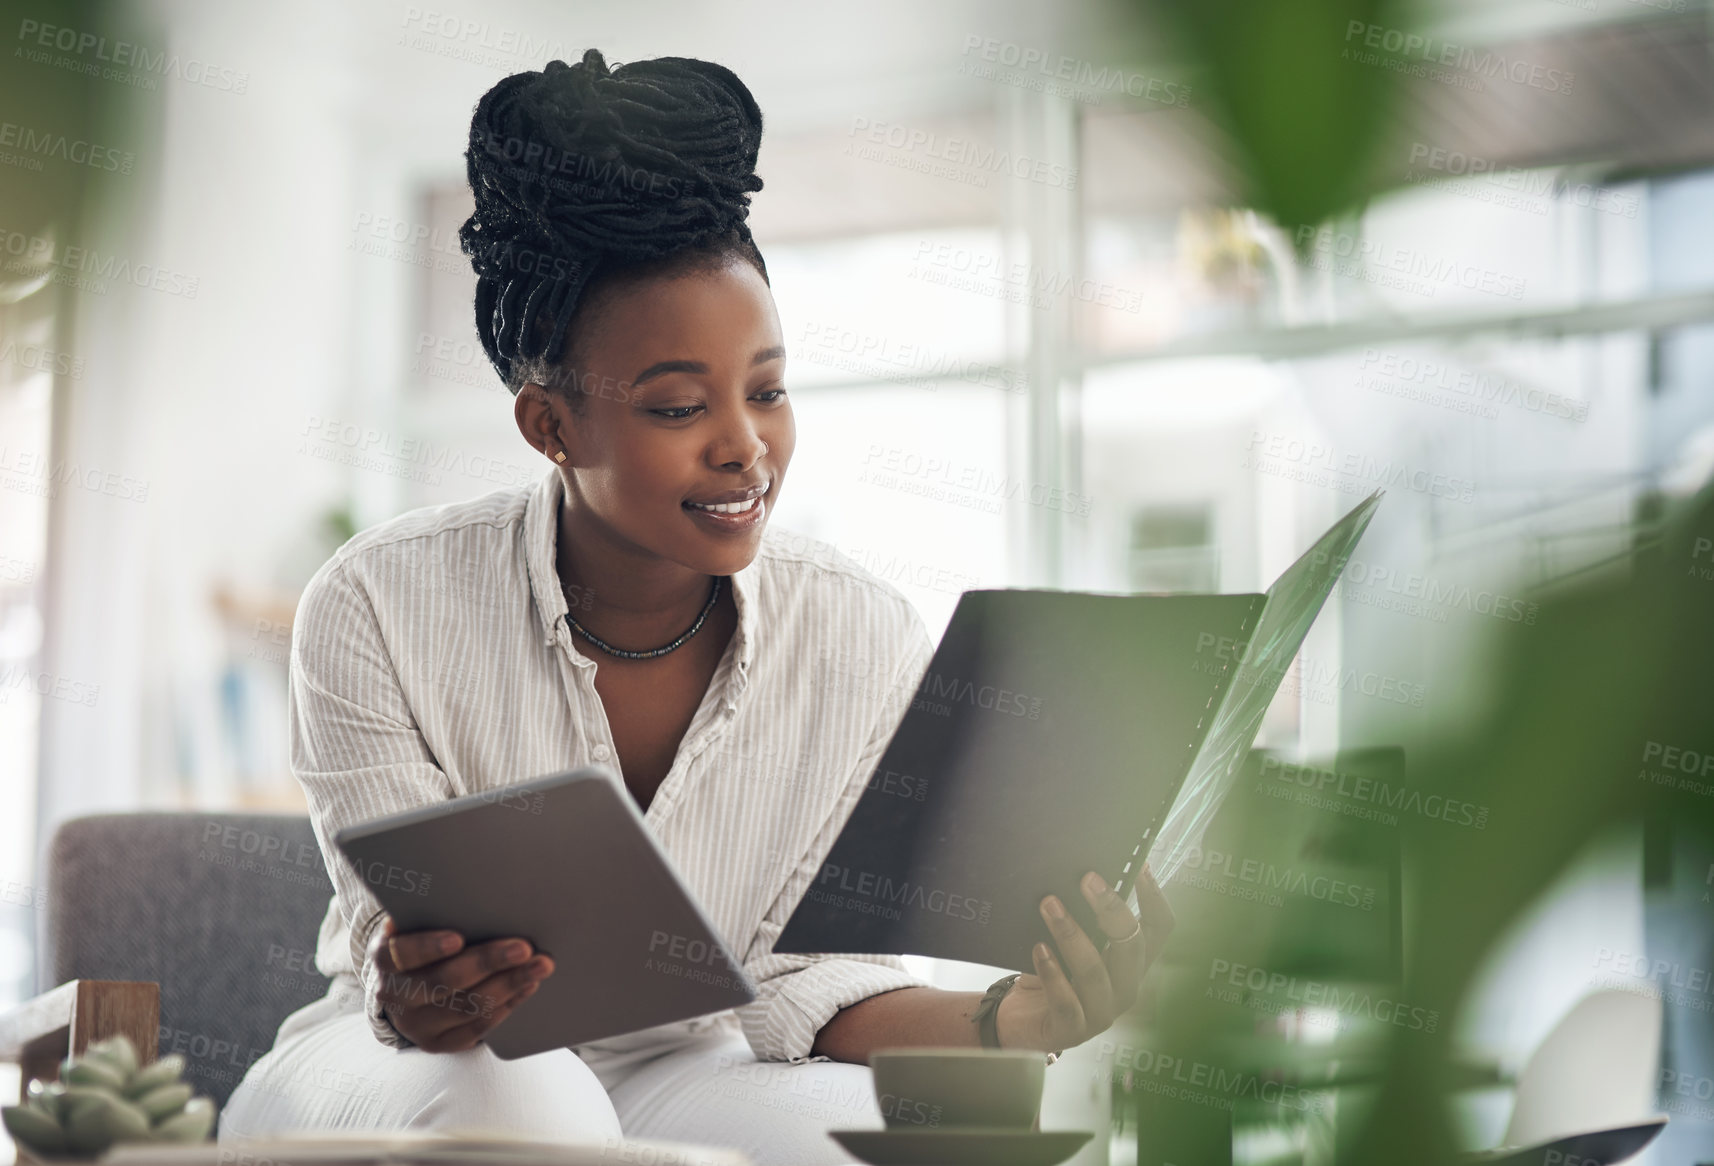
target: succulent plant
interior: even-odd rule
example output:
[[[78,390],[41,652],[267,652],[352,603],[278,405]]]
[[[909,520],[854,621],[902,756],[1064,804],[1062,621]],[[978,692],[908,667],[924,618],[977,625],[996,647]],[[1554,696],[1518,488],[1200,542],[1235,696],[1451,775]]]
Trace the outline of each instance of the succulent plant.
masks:
[[[210,1134],[216,1113],[211,1099],[193,1096],[192,1086],[182,1081],[184,1057],[173,1053],[141,1067],[134,1045],[123,1034],[92,1043],[81,1058],[68,1057],[62,1064],[59,1082],[31,1081],[26,1104],[0,1110],[7,1131],[21,1147],[38,1157],[95,1157],[117,1142],[200,1142]]]

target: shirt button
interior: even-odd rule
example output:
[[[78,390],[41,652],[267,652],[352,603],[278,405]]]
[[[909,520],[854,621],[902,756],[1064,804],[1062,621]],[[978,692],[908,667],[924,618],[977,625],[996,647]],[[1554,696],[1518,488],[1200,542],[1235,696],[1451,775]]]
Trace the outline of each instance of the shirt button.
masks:
[[[609,759],[611,755],[611,751],[608,746],[602,744],[596,746],[593,751],[594,758],[599,761],[605,761]]]

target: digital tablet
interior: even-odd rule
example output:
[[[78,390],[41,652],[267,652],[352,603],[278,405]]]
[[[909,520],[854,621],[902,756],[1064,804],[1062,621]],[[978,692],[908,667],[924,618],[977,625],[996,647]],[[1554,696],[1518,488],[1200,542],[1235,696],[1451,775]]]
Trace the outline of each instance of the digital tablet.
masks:
[[[757,998],[751,983],[657,844],[618,776],[604,767],[591,766],[416,809],[340,830],[333,841],[395,922],[397,933],[446,928],[462,933],[468,947],[493,939],[521,936],[555,960],[555,971],[485,1041],[505,1061],[729,1009]]]

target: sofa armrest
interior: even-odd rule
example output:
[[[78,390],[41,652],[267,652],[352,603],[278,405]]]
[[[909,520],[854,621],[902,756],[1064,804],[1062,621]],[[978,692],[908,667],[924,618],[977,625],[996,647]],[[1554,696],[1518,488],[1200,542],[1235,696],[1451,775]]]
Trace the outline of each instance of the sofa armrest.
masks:
[[[140,1063],[154,1061],[158,1047],[160,990],[154,982],[73,980],[0,1013],[0,1063],[18,1062],[22,1069],[21,1094],[33,1079],[52,1080],[58,1076],[58,1063],[67,1056],[81,1054],[90,1043],[118,1034],[128,1036],[137,1050]]]

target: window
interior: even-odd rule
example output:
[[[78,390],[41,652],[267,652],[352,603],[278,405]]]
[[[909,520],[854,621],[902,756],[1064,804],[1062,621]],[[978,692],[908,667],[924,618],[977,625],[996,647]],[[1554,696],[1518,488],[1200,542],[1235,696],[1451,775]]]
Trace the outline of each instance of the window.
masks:
[[[1132,590],[1145,592],[1166,591],[1212,592],[1219,589],[1219,549],[1213,538],[1212,506],[1204,504],[1141,506],[1132,513],[1129,582]]]
[[[42,613],[50,498],[55,488],[49,466],[53,378],[62,359],[55,349],[47,297],[38,295],[0,306],[0,440],[0,801],[7,809],[0,817],[0,1009],[17,1002],[32,990],[34,939],[39,912],[46,906],[45,889],[35,885],[38,751],[41,705],[55,693],[55,679],[42,671],[41,655],[44,623]],[[68,360],[63,375],[80,376],[82,368]]]

